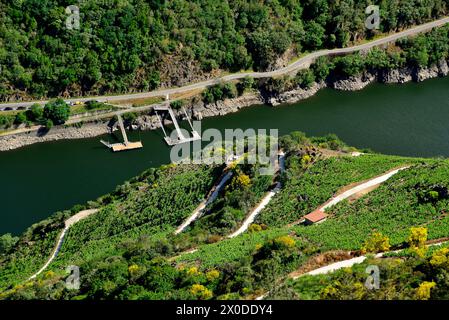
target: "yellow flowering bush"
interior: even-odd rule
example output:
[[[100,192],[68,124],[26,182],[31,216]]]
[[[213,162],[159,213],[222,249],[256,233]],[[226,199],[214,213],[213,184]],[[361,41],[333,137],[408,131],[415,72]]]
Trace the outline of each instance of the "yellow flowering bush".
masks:
[[[137,276],[140,270],[139,266],[135,264],[134,264],[130,266],[129,265],[128,270],[129,272],[132,277],[136,276],[136,274]]]
[[[208,281],[214,281],[214,280],[219,278],[220,274],[221,273],[217,270],[213,269],[214,270],[211,270],[206,273],[206,277]]]
[[[427,249],[425,245],[425,244],[427,240],[427,228],[421,227],[414,227],[410,228],[410,234],[408,240],[409,245],[412,251],[416,253],[418,256],[423,257],[425,254]]]
[[[274,240],[276,244],[283,246],[287,248],[293,248],[296,244],[295,240],[291,237],[287,235],[286,236],[282,236],[277,238]]]
[[[187,275],[190,276],[195,276],[200,274],[201,273],[198,269],[197,267],[192,267],[187,270]]]
[[[384,252],[389,250],[390,248],[390,244],[389,239],[387,236],[383,236],[380,232],[375,232],[367,239],[361,249],[362,253],[364,254],[370,252],[374,253],[377,252]]]
[[[258,224],[251,224],[248,229],[248,232],[252,233],[253,232],[258,232],[262,230],[262,226]]]
[[[434,282],[430,282],[424,281],[424,282],[420,284],[420,285],[416,290],[416,298],[420,300],[427,300],[430,298],[431,290],[432,288],[436,286],[436,283]]]
[[[430,263],[432,266],[439,267],[446,265],[446,266],[449,265],[449,258],[448,256],[449,252],[449,248],[443,248],[434,252],[430,260]]]
[[[200,284],[193,284],[190,290],[191,294],[193,295],[199,299],[206,300],[212,298],[213,295],[211,290],[208,289],[204,286]]]

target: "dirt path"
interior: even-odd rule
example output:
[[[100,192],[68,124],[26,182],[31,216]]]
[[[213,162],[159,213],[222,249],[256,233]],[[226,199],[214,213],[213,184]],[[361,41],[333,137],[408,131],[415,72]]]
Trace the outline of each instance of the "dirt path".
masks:
[[[81,220],[86,218],[91,215],[99,211],[98,209],[91,209],[87,210],[81,211],[80,212],[69,218],[65,221],[65,226],[60,235],[56,244],[55,248],[52,253],[50,257],[41,269],[30,277],[28,280],[34,279],[47,268],[50,264],[57,256],[60,250],[63,243],[65,237],[70,227],[74,224]]]
[[[269,203],[274,196],[280,191],[282,186],[280,182],[278,182],[273,190],[268,192],[261,201],[246,218],[240,228],[227,237],[229,238],[233,238],[241,234],[247,230],[250,224],[252,224],[257,216]],[[279,172],[282,173],[285,169],[285,155],[282,151],[279,154]]]
[[[219,193],[228,180],[232,177],[233,173],[230,171],[223,176],[218,185],[214,186],[212,194],[198,206],[192,214],[191,216],[190,216],[176,229],[175,234],[178,234],[182,232],[194,221],[198,218],[206,207],[208,205],[214,201],[217,197]]]
[[[342,188],[339,192],[330,199],[324,203],[316,210],[320,211],[324,213],[326,209],[331,207],[346,199],[353,201],[375,189],[394,175],[403,170],[409,168],[409,166],[404,166],[399,168],[391,170],[381,175],[368,180],[362,183],[356,184],[351,184],[347,186]],[[289,226],[297,225],[305,220],[302,218],[288,225]]]

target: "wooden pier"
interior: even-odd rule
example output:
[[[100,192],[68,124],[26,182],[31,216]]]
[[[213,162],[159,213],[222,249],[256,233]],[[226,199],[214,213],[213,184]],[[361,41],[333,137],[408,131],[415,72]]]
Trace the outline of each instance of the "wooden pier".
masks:
[[[138,149],[143,148],[143,144],[140,141],[136,142],[130,142],[128,139],[121,116],[120,117],[120,114],[117,115],[118,119],[119,127],[120,127],[123,138],[123,143],[116,143],[112,144],[108,142],[101,140],[99,141],[103,144],[109,148],[114,152],[118,152],[122,151]]]

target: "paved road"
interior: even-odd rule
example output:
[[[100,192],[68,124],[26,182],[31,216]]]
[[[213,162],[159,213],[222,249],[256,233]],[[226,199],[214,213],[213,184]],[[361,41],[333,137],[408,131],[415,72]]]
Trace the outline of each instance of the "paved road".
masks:
[[[288,74],[301,69],[308,68],[315,59],[322,56],[330,56],[346,54],[359,51],[367,50],[377,46],[388,44],[402,38],[418,34],[449,23],[449,16],[441,19],[411,28],[370,42],[346,48],[341,48],[329,50],[322,50],[311,53],[299,59],[293,63],[285,67],[273,71],[263,72],[249,72],[230,74],[222,77],[196,83],[181,87],[157,90],[149,92],[142,93],[108,96],[102,96],[67,99],[68,102],[80,101],[97,100],[103,102],[111,102],[123,100],[147,98],[177,94],[199,89],[203,89],[208,86],[227,81],[242,79],[246,77],[261,78],[274,77]],[[47,102],[45,99],[40,101],[26,102],[19,102],[0,104],[0,110],[7,108],[28,107],[35,103],[43,104]]]

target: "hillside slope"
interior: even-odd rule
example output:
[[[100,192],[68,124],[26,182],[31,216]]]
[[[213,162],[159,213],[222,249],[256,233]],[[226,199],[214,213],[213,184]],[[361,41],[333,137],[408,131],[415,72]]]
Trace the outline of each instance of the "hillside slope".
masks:
[[[449,236],[447,212],[449,200],[448,191],[449,161],[440,159],[418,159],[368,154],[353,158],[347,147],[333,136],[309,139],[297,132],[280,140],[287,154],[286,173],[281,177],[262,178],[256,174],[258,166],[240,165],[233,167],[234,175],[219,194],[218,199],[208,206],[203,215],[178,236],[172,233],[201,201],[222,173],[222,168],[201,166],[166,166],[148,171],[87,206],[100,208],[99,212],[73,225],[70,229],[58,256],[36,280],[26,281],[48,258],[64,219],[85,207],[76,207],[70,212],[60,213],[30,228],[17,243],[0,256],[2,299],[206,299],[253,298],[267,291],[282,297],[301,298],[291,293],[300,285],[285,283],[284,279],[292,272],[300,273],[313,267],[358,255],[375,231],[388,238],[392,249],[406,247],[411,227],[427,227],[429,240]],[[403,165],[409,166],[370,192],[350,201],[344,201],[326,210],[330,217],[322,223],[310,226],[289,225],[345,186],[371,178],[391,169]],[[275,180],[281,178],[285,187],[277,194],[268,209],[261,213],[258,220],[267,222],[252,224],[248,231],[232,239],[226,238],[239,224]],[[66,290],[64,284],[68,264],[80,266],[82,280],[80,290]],[[319,297],[320,287],[313,297]]]
[[[180,85],[209,77],[218,72],[250,69],[265,70],[284,65],[290,59],[305,52],[325,48],[345,47],[350,44],[373,36],[378,32],[391,32],[447,15],[449,6],[447,0],[420,1],[416,0],[373,1],[381,6],[381,30],[373,32],[365,28],[365,8],[374,2],[365,0],[319,1],[284,1],[198,0],[194,1],[136,0],[129,1],[115,0],[107,1],[85,0],[80,3],[79,29],[67,29],[65,8],[72,3],[62,0],[24,0],[16,1],[0,0],[0,100],[5,101],[59,96],[74,96],[143,91],[148,91],[160,86]]]

